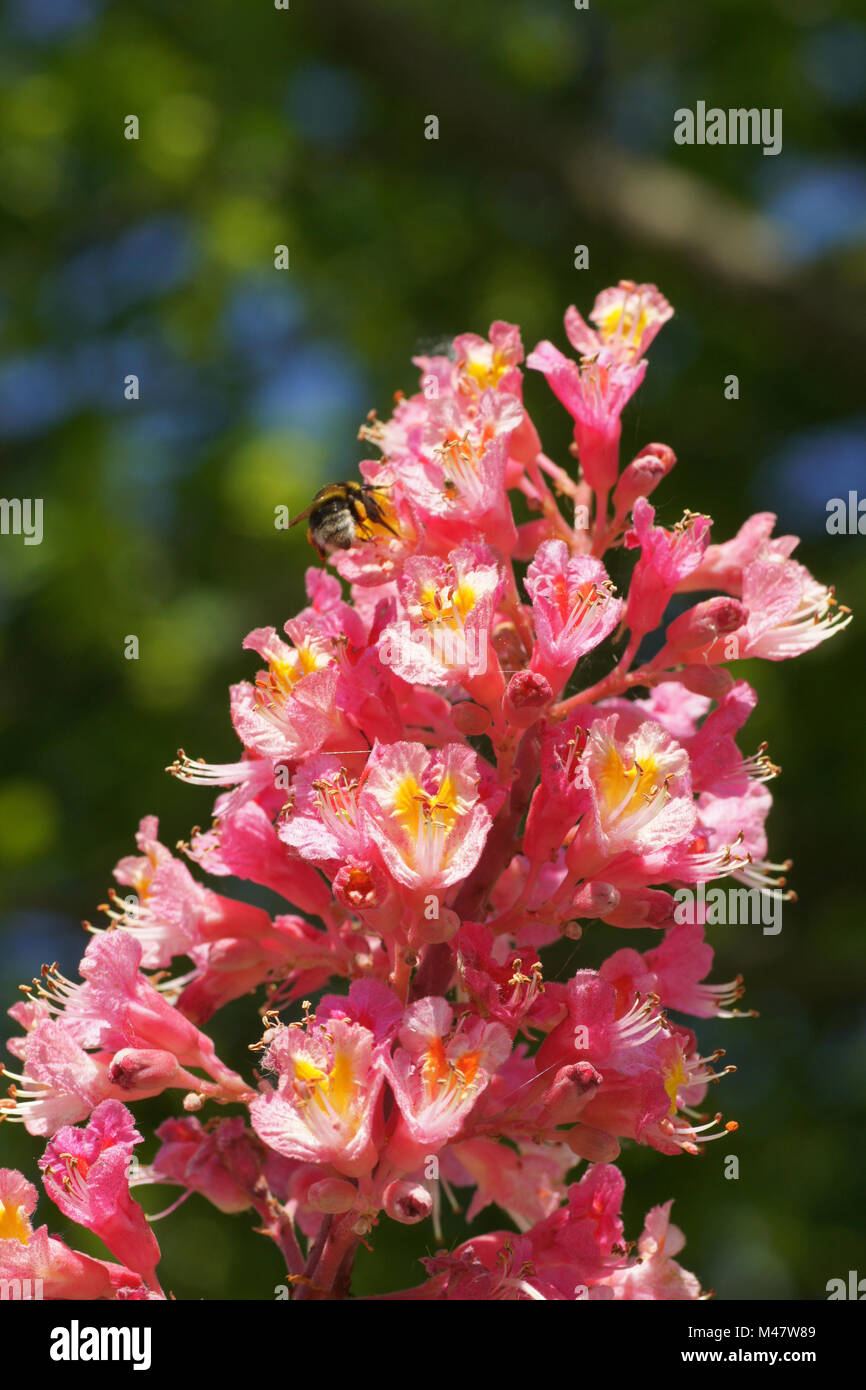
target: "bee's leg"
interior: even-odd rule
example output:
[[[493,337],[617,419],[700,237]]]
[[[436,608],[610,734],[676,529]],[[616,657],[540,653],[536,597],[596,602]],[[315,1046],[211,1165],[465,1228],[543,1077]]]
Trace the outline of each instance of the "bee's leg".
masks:
[[[373,512],[374,508],[370,508],[367,503],[363,503],[355,496],[351,494],[345,499],[359,533],[364,539],[368,539],[372,536],[371,527],[371,520],[376,521]]]
[[[317,552],[321,560],[326,562],[328,558],[327,552],[320,547],[313,536],[311,528],[308,528],[307,533],[307,541]]]
[[[395,530],[385,518],[384,512],[373,498],[367,498],[364,503],[370,521],[382,527],[399,539],[399,532]]]

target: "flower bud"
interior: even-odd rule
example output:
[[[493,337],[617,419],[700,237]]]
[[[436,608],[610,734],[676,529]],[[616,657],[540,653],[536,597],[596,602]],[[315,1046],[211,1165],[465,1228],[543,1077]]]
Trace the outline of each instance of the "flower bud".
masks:
[[[616,1160],[620,1151],[620,1146],[616,1137],[605,1132],[586,1125],[578,1124],[564,1136],[568,1148],[579,1157],[583,1158],[592,1163],[610,1163]]]
[[[672,622],[667,629],[665,646],[655,659],[654,665],[669,665],[679,652],[684,653],[711,646],[718,638],[736,631],[744,625],[748,617],[748,611],[738,599],[723,594],[693,606]]]
[[[324,1213],[341,1214],[351,1210],[356,1204],[358,1197],[358,1189],[354,1184],[344,1179],[329,1178],[312,1183],[307,1192],[307,1203],[313,1210]]]
[[[287,1193],[286,1199],[296,1203],[301,1207],[310,1206],[309,1195],[311,1189],[320,1182],[324,1181],[321,1176],[321,1166],[312,1164],[302,1164],[294,1169],[289,1176],[286,1189]]]
[[[403,1224],[415,1224],[425,1219],[432,1213],[433,1201],[431,1194],[423,1185],[406,1181],[394,1181],[386,1188],[384,1194],[384,1209],[389,1217]]]
[[[581,1109],[590,1099],[602,1082],[602,1075],[587,1060],[560,1067],[542,1099],[542,1105],[550,1112],[549,1119],[551,1123],[559,1125],[576,1119]]]
[[[483,734],[489,729],[491,722],[491,717],[488,711],[471,702],[467,701],[454,705],[452,717],[454,725],[459,732],[467,736],[475,736]]]
[[[427,916],[426,911],[418,921],[416,926],[414,940],[428,944],[436,944],[448,941],[455,935],[461,924],[461,917],[450,908],[439,906],[435,916]]]
[[[603,914],[603,920],[610,925],[628,928],[642,926],[661,928],[671,925],[674,921],[675,900],[671,894],[661,890],[643,889],[634,891],[623,892],[617,904],[608,911]]]
[[[176,1057],[170,1053],[155,1049],[123,1048],[115,1054],[108,1068],[108,1081],[123,1091],[135,1091],[150,1090],[158,1093],[170,1084],[180,1070]]]
[[[559,930],[559,934],[568,939],[577,941],[581,939],[583,932],[583,928],[579,921],[575,920],[570,920],[560,925]]]
[[[497,624],[492,634],[492,645],[501,665],[505,670],[522,668],[529,656],[514,623],[509,620],[503,620]]]
[[[702,695],[717,702],[721,701],[734,684],[733,678],[727,669],[706,664],[694,665],[689,664],[676,675],[680,683],[693,693]]]
[[[596,918],[603,917],[615,910],[620,901],[620,893],[613,885],[600,881],[593,881],[583,885],[575,894],[572,900],[572,906],[576,914],[582,918]]]
[[[618,516],[625,516],[639,497],[648,497],[676,463],[676,458],[669,446],[662,444],[649,444],[624,470],[613,493],[614,508]]]
[[[503,697],[503,711],[509,723],[520,728],[527,728],[543,715],[545,710],[553,698],[554,692],[548,680],[543,674],[530,671],[518,671],[510,680]]]

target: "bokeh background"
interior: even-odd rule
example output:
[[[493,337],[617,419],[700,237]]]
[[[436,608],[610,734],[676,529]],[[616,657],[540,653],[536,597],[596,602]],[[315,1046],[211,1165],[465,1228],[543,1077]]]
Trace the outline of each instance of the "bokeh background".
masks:
[[[624,423],[624,458],[652,439],[673,445],[680,464],[655,498],[668,525],[687,507],[711,513],[721,540],[751,511],[768,509],[803,540],[799,556],[861,615],[866,607],[866,536],[827,536],[826,501],[866,487],[866,163],[866,26],[857,0],[729,0],[687,7],[673,0],[593,0],[587,12],[564,0],[335,0],[278,11],[269,4],[6,0],[1,48],[0,208],[4,221],[0,298],[2,495],[44,498],[44,543],[1,536],[0,993],[8,1001],[45,959],[74,972],[84,936],[142,813],[158,813],[167,844],[208,818],[210,795],[164,775],[178,745],[215,761],[235,756],[225,687],[255,669],[239,642],[252,626],[281,623],[301,602],[303,568],[315,559],[300,533],[274,530],[274,506],[302,507],[323,481],[353,474],[362,455],[356,429],[370,406],[387,413],[394,388],[413,389],[412,352],[461,330],[485,331],[493,317],[521,322],[525,343],[562,336],[561,313],[621,277],[658,282],[678,310],[652,349],[647,380]],[[670,1196],[689,1241],[682,1261],[722,1298],[824,1298],[827,1279],[866,1269],[863,1242],[864,945],[862,870],[863,617],[841,637],[798,661],[744,669],[762,694],[743,747],[767,740],[785,775],[773,785],[772,850],[794,858],[798,897],[776,938],[747,927],[716,927],[717,981],[744,970],[758,1021],[704,1024],[699,1037],[739,1066],[718,1097],[741,1131],[697,1160],[626,1149],[628,1235],[636,1239],[646,1208]],[[159,1225],[166,1285],[180,1297],[269,1298],[281,1276],[279,1257],[246,1216],[220,1217],[197,1195]],[[675,147],[672,113],[701,99],[709,105],[783,108],[784,148],[774,159],[751,147]],[[384,1225],[356,1268],[358,1292],[417,1283],[430,1233]],[[251,999],[217,1019],[218,1048],[240,1066],[259,1027]],[[539,378],[526,391],[549,453],[566,460],[567,421]],[[0,1131],[0,1161],[34,1170],[41,1144],[9,1124]],[[623,937],[591,932],[569,965],[594,964]],[[170,1204],[173,1189],[144,1190],[149,1212]],[[740,1155],[740,1179],[724,1180],[724,1150]],[[146,1125],[168,1111],[161,1100],[139,1108]],[[290,270],[274,270],[274,245],[290,247]],[[123,399],[127,374],[140,376],[140,400]],[[125,115],[139,116],[139,141],[123,139]],[[574,245],[589,246],[589,269],[573,269]],[[447,1216],[446,1241],[465,1235],[461,1217]],[[139,636],[140,660],[124,660],[124,638]],[[725,400],[724,378],[739,376],[740,400]],[[439,141],[423,138],[429,114],[440,118]],[[64,1229],[43,1197],[40,1218]]]

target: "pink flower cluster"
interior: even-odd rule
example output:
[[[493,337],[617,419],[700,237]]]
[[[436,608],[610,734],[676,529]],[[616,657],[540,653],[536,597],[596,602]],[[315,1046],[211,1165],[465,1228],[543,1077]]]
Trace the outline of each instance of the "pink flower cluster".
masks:
[[[620,415],[646,374],[646,351],[673,311],[656,287],[625,282],[598,295],[589,326],[572,307],[564,320],[574,357],[543,341],[528,358],[573,418],[578,479],[547,457],[523,402],[523,351],[517,327],[494,322],[488,338],[462,334],[445,355],[416,359],[422,386],[383,423],[372,413],[360,434],[379,454],[360,466],[371,507],[352,544],[306,574],[308,605],[283,628],[258,628],[244,640],[260,669],[230,691],[239,760],[218,766],[180,756],[172,771],[185,781],[219,787],[212,826],[172,853],[150,817],[139,826],[138,854],[118,863],[108,928],[93,932],[75,982],[48,966],[9,1013],[23,1031],[8,1044],[18,1063],[1,1114],[49,1142],[40,1163],[46,1193],[65,1215],[96,1234],[119,1263],[88,1258],[30,1223],[37,1192],[18,1172],[0,1169],[0,1277],[42,1279],[46,1298],[160,1298],[158,1243],[130,1189],[146,1181],[200,1194],[226,1214],[252,1209],[283,1254],[294,1299],[346,1297],[356,1248],[382,1221],[439,1223],[440,1197],[470,1187],[469,1219],[495,1203],[507,1227],[425,1260],[426,1279],[396,1299],[685,1299],[701,1297],[699,1282],[675,1260],[684,1240],[664,1205],[652,1209],[636,1247],[622,1233],[623,1179],[614,1163],[625,1140],[678,1156],[737,1128],[701,1106],[724,1072],[677,1016],[735,1018],[742,982],[706,983],[714,961],[703,922],[675,916],[676,891],[730,877],[761,893],[789,897],[764,833],[774,769],[763,749],[745,756],[735,741],[757,698],[736,667],[742,658],[784,659],[816,646],[849,618],[792,555],[797,539],[773,536],[774,516],[754,515],[731,541],[711,543],[711,519],[691,513],[663,526],[648,498],[676,463],[670,447],[652,442],[620,469]],[[203,1028],[217,1009],[259,989],[264,1028],[246,1077],[226,1067]],[[545,964],[545,948],[597,921],[650,935],[568,978]],[[149,1165],[131,1159],[138,1135],[127,1105],[176,1090],[181,1113],[158,1128],[159,1147]],[[268,888],[288,906],[277,916],[203,885],[188,863],[217,880],[229,876]],[[209,1102],[232,1113],[198,1118]],[[300,1000],[304,1017],[282,1018]]]

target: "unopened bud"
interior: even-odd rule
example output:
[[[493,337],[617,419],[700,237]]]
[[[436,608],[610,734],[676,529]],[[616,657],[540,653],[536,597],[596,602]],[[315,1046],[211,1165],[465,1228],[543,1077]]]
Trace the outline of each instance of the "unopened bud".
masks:
[[[427,1218],[433,1211],[433,1200],[431,1194],[423,1185],[406,1181],[395,1181],[386,1188],[384,1194],[384,1208],[388,1216],[403,1224],[415,1224]]]
[[[486,732],[491,724],[491,717],[488,711],[469,701],[456,704],[453,708],[452,714],[453,722],[458,731],[468,737],[480,735]]]
[[[339,1214],[352,1210],[358,1200],[358,1189],[350,1182],[344,1179],[328,1178],[311,1184],[306,1195],[307,1204],[314,1210],[322,1213]]]
[[[667,629],[665,653],[667,657],[678,651],[684,652],[707,646],[720,637],[735,631],[744,625],[748,617],[748,611],[738,599],[724,595],[720,595],[693,606],[672,622]]]
[[[527,728],[541,717],[553,698],[554,693],[547,678],[542,674],[530,671],[521,671],[514,674],[509,682],[503,697],[503,711],[509,723],[520,728]]]
[[[604,917],[615,909],[621,900],[619,890],[611,884],[601,881],[593,881],[583,885],[575,894],[572,900],[572,907],[577,916],[584,919]]]
[[[569,1149],[578,1156],[592,1163],[611,1163],[618,1157],[620,1150],[619,1142],[614,1136],[586,1125],[578,1124],[565,1135],[565,1141]]]
[[[415,929],[417,940],[429,944],[438,944],[451,940],[459,929],[461,924],[461,918],[456,912],[449,908],[439,905],[435,914],[428,917],[426,913],[419,919]]]
[[[672,894],[661,890],[646,889],[623,893],[617,905],[603,915],[603,920],[611,925],[629,928],[643,925],[658,928],[670,925],[674,922],[674,913],[676,902]]]
[[[169,1085],[179,1069],[177,1059],[174,1055],[166,1051],[150,1049],[124,1048],[115,1054],[108,1068],[108,1080],[114,1086],[126,1091],[151,1090],[156,1094]]]
[[[492,634],[492,644],[501,665],[506,670],[513,670],[522,668],[526,663],[528,655],[515,625],[511,620],[503,620],[497,624]]]
[[[691,692],[702,695],[717,702],[721,701],[735,683],[728,669],[721,666],[716,666],[705,664],[686,665],[677,675],[677,680]]]
[[[625,516],[638,498],[649,496],[674,465],[677,459],[669,446],[662,444],[650,444],[629,464],[620,477],[613,494],[614,508],[618,516]]]
[[[602,1076],[587,1060],[561,1067],[543,1096],[542,1104],[550,1113],[551,1122],[558,1125],[574,1120],[602,1082]]]

